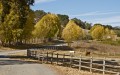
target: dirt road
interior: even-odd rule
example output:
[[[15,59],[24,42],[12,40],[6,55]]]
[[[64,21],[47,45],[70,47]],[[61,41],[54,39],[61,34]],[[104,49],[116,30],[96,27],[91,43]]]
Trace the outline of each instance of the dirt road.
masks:
[[[51,69],[45,65],[43,64],[38,64],[36,63],[23,61],[19,59],[12,59],[4,57],[7,55],[14,54],[17,52],[20,52],[18,51],[9,51],[7,52],[0,52],[0,75],[58,75],[57,72],[52,69]],[[23,51],[27,52],[24,50],[23,50]]]

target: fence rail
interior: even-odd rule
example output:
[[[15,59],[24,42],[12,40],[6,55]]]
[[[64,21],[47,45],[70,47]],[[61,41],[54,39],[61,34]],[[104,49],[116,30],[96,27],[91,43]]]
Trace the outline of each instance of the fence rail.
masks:
[[[56,54],[52,52],[51,53],[45,52],[41,52],[40,50],[36,50],[28,49],[27,52],[27,56],[30,57],[35,58],[39,60],[43,63],[49,63],[53,64],[53,63],[57,64],[66,65],[70,67],[75,67],[79,69],[79,70],[86,69],[87,69],[91,72],[95,72],[97,71],[102,72],[103,75],[108,74],[108,73],[112,75],[120,75],[120,63],[116,62],[118,61],[107,60],[106,58],[100,59],[100,60],[96,58],[95,60],[93,57],[87,57],[79,56],[81,57],[76,57],[73,55],[60,54],[56,53]]]

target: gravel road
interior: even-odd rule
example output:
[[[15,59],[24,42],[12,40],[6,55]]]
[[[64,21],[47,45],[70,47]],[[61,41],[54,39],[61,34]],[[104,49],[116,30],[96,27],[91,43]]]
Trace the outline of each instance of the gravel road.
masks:
[[[0,60],[0,75],[58,75],[57,72],[52,69],[51,69],[47,66],[43,64],[39,64],[30,62],[23,61],[19,59],[15,59],[5,58],[1,58],[5,55],[15,54],[16,52],[20,52],[18,51],[8,51],[6,52],[0,52],[0,57],[1,55]],[[23,51],[25,51],[24,49]]]

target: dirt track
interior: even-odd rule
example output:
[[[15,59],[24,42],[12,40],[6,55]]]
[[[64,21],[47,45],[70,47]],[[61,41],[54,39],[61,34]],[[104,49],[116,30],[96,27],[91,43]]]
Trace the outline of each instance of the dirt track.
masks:
[[[56,71],[54,71],[47,66],[43,64],[39,64],[30,62],[23,61],[19,59],[18,61],[18,59],[14,59],[6,58],[3,56],[10,55],[12,53],[13,54],[17,52],[20,52],[18,51],[11,51],[13,52],[7,51],[9,52],[0,52],[0,75],[58,75]]]

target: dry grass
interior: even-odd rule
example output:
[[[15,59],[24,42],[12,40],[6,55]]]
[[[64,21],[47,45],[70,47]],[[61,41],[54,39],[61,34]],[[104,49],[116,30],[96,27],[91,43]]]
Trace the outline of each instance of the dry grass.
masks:
[[[79,55],[85,56],[86,51],[87,52],[91,52],[91,56],[96,57],[103,57],[116,58],[120,58],[120,46],[116,46],[105,44],[103,44],[98,42],[92,41],[88,42],[82,41],[78,41],[80,42],[76,42],[72,44],[72,48],[73,47],[75,52],[75,56],[81,56]],[[70,54],[68,50],[63,50],[65,51],[61,50],[48,50],[55,53],[64,54]]]
[[[15,49],[3,47],[0,46],[0,52],[4,51],[8,51],[15,50]]]
[[[97,42],[92,41],[90,42],[86,42],[80,41],[80,42],[76,44],[75,42],[73,45],[73,46],[75,49],[77,55],[85,55],[86,50],[87,51],[91,52],[91,56],[95,56],[99,57],[103,56],[104,57],[114,57],[119,58],[120,56],[120,49],[119,51],[120,47],[120,46],[116,46],[105,44],[104,44]]]
[[[80,70],[67,67],[60,66],[54,65],[47,65],[50,67],[54,69],[59,72],[59,75],[103,75],[101,74],[95,73],[91,73],[86,71],[82,71],[82,69],[80,72]]]

